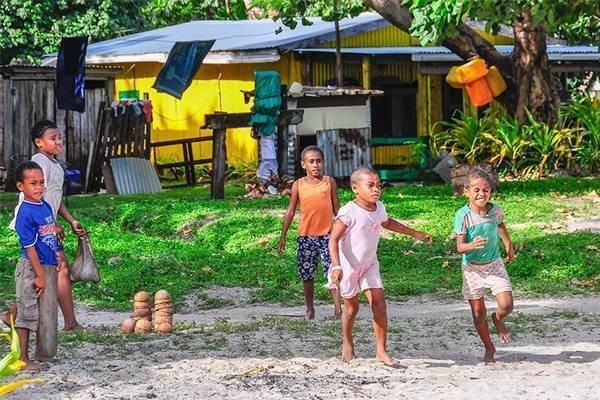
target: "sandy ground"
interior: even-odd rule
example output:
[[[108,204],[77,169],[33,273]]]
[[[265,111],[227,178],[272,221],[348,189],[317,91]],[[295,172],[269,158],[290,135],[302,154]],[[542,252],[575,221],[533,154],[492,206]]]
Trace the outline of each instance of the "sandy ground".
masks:
[[[507,320],[515,338],[510,344],[498,345],[497,364],[487,366],[481,363],[483,349],[472,325],[468,306],[462,302],[441,302],[418,297],[405,303],[391,303],[388,310],[390,322],[389,350],[402,364],[396,369],[383,366],[373,360],[374,345],[368,306],[362,306],[355,332],[357,359],[348,365],[340,361],[340,321],[330,316],[332,309],[327,305],[318,306],[316,321],[304,321],[302,307],[236,304],[221,309],[199,310],[192,297],[175,317],[177,330],[172,334],[161,336],[154,334],[125,336],[118,333],[117,326],[129,313],[101,312],[78,306],[78,314],[82,323],[94,329],[93,333],[82,335],[61,335],[56,361],[45,364],[47,371],[35,375],[45,379],[45,386],[31,384],[6,399],[378,399],[463,399],[474,398],[497,399],[515,398],[540,399],[598,399],[600,376],[600,296],[575,296],[556,298],[517,299],[515,313]],[[24,372],[19,378],[35,376]]]

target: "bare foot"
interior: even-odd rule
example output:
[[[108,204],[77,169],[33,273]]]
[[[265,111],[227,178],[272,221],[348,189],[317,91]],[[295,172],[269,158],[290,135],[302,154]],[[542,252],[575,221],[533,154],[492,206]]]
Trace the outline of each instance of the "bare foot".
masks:
[[[355,359],[355,355],[354,348],[352,343],[345,343],[343,344],[342,353],[342,361],[348,364],[351,360]]]
[[[312,310],[307,310],[305,315],[305,319],[309,320],[313,320],[315,317],[315,311],[314,309]]]
[[[87,330],[77,322],[69,323],[64,322],[66,323],[65,324],[63,328],[63,332],[72,333],[86,332]]]
[[[44,370],[41,365],[38,364],[30,361],[26,361],[24,365],[19,369],[22,371],[42,371]]]
[[[507,343],[511,340],[511,335],[504,322],[497,318],[496,313],[492,313],[492,320],[496,328],[499,338],[502,343]]]
[[[495,352],[495,348],[490,348],[492,349],[486,349],[484,357],[484,363],[486,364],[490,364],[495,363],[495,357],[494,359]]]
[[[390,356],[387,352],[384,352],[376,354],[376,361],[380,362],[387,366],[395,367],[399,365],[399,361]]]
[[[337,318],[341,318],[342,314],[342,312],[341,308],[334,308],[334,316]]]

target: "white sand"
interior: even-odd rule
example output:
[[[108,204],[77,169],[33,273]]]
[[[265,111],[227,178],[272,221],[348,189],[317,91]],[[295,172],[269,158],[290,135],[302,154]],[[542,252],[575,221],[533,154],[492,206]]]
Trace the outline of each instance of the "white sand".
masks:
[[[69,341],[62,336],[57,360],[45,364],[47,371],[36,375],[46,380],[46,387],[31,385],[16,392],[10,399],[365,399],[526,399],[598,399],[600,376],[600,296],[575,296],[571,297],[517,300],[514,315],[509,318],[508,325],[514,332],[514,340],[506,345],[497,344],[497,363],[490,366],[481,364],[483,349],[472,325],[468,306],[462,302],[441,303],[424,298],[389,305],[390,329],[389,350],[402,363],[399,369],[384,367],[372,359],[374,347],[368,307],[362,307],[355,333],[357,359],[347,366],[339,360],[340,331],[339,322],[330,317],[331,307],[319,306],[316,321],[309,322],[302,319],[303,307],[282,307],[270,305],[236,305],[229,308],[204,311],[193,310],[193,304],[183,308],[188,314],[175,314],[179,329],[172,335],[123,336],[115,334],[118,324],[128,313],[99,312],[78,307],[78,314],[82,324],[99,329],[93,342]]]

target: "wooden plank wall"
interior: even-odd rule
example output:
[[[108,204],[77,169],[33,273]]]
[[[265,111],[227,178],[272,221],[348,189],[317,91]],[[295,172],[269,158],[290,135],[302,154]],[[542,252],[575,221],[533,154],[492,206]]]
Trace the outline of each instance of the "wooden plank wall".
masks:
[[[40,79],[29,76],[24,79],[7,79],[3,81],[5,88],[0,94],[4,102],[4,107],[0,108],[10,115],[4,115],[0,140],[2,155],[0,159],[10,175],[12,167],[10,157],[16,155],[29,157],[37,152],[31,140],[30,130],[34,123],[43,119],[47,119],[55,121],[63,137],[63,149],[58,159],[65,162],[70,167],[81,171],[82,187],[85,187],[85,178],[91,139],[92,141],[95,137],[100,102],[108,100],[107,88],[98,88],[86,89],[86,107],[84,113],[60,110],[56,107],[54,95],[54,80]],[[11,187],[11,176],[7,188]]]

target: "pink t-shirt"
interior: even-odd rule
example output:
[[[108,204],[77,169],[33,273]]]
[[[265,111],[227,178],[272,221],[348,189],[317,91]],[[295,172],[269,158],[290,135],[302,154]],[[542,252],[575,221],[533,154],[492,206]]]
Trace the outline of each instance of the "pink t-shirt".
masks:
[[[352,298],[360,291],[368,289],[384,287],[379,273],[379,264],[377,258],[377,249],[382,227],[381,224],[388,220],[388,215],[382,202],[376,202],[376,211],[370,212],[357,205],[353,200],[339,209],[336,219],[347,225],[346,231],[339,241],[340,259],[343,274],[340,286],[340,291],[343,298]]]

